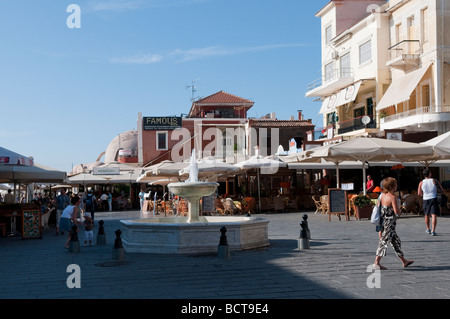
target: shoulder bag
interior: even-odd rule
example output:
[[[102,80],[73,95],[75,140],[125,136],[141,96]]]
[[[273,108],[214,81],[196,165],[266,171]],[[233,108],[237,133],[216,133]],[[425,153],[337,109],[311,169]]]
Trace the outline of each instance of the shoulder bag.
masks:
[[[381,215],[381,196],[383,195],[380,195],[377,202],[377,205],[374,206],[371,217],[371,223],[378,225],[380,223]]]

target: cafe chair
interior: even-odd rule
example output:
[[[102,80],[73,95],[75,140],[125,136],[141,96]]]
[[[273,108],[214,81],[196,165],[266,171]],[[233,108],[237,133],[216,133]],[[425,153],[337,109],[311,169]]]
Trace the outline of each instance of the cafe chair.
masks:
[[[320,197],[320,201],[322,204],[322,212],[323,214],[327,214],[328,212],[328,195],[323,195]]]
[[[276,197],[273,199],[274,203],[274,211],[277,212],[283,212],[284,210],[284,201],[282,197]]]
[[[237,213],[238,214],[240,214],[240,209],[236,206],[231,198],[226,198],[224,201],[225,214],[228,214],[233,215]]]
[[[313,195],[312,198],[314,202],[316,209],[315,214],[319,213],[323,213],[323,209],[322,204],[320,201],[321,200],[317,200],[315,195]]]

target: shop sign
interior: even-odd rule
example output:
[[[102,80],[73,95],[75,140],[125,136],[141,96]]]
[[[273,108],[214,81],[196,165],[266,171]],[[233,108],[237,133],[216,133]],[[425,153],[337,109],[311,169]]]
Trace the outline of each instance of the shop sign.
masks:
[[[94,167],[93,171],[93,175],[120,175],[120,168],[118,167]]]
[[[180,117],[144,117],[143,120],[143,129],[146,130],[171,130],[175,129],[183,127],[182,126],[182,118]]]

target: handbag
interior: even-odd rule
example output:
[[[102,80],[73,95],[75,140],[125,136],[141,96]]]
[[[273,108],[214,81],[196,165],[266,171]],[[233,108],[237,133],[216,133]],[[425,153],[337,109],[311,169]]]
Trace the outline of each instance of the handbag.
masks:
[[[381,195],[380,195],[377,202],[377,205],[374,206],[371,217],[371,223],[378,225],[379,225],[381,217]]]

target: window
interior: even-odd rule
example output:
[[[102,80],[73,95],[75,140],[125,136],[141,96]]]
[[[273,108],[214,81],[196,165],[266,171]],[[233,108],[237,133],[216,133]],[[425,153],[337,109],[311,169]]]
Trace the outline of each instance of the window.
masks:
[[[424,8],[421,12],[422,28],[421,27],[422,33],[422,41],[423,43],[427,43],[429,40],[429,29],[428,12],[428,8]]]
[[[332,28],[333,27],[329,26],[327,28],[326,26],[325,33],[325,43],[326,45],[329,44],[332,38]]]
[[[347,53],[341,57],[340,64],[341,70],[340,68],[341,77],[347,77],[351,76],[351,70],[350,57],[350,53]]]
[[[364,43],[365,44],[360,45],[359,50],[360,65],[370,61],[371,59],[371,42],[370,40]]]
[[[157,132],[156,135],[156,150],[167,150],[168,148],[168,133],[166,132]]]
[[[429,106],[431,105],[430,85],[428,84],[421,86],[422,94],[422,107]]]
[[[333,78],[333,64],[332,62],[326,65],[325,66],[325,82],[328,81],[332,80]]]
[[[397,42],[395,43],[399,43],[403,40],[402,35],[402,24],[400,23],[395,26],[396,40]]]
[[[407,19],[408,31],[408,40],[416,40],[415,29],[415,21],[414,16],[412,16]]]

